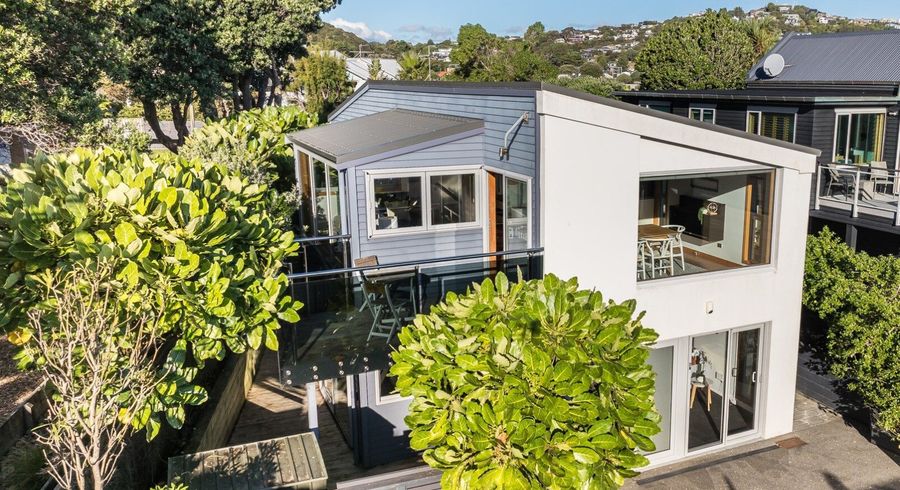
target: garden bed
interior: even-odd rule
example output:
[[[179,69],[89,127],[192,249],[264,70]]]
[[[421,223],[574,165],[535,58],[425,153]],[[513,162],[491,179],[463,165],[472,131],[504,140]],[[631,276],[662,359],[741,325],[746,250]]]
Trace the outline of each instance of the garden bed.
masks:
[[[16,366],[16,362],[13,358],[17,348],[8,341],[4,334],[0,339],[0,421],[5,420],[41,383],[40,375],[35,372],[21,372]]]

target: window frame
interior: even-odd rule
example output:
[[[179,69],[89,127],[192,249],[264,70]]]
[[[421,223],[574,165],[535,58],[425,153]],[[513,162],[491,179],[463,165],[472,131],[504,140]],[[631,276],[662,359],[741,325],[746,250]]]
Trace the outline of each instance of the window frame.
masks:
[[[418,169],[381,169],[365,171],[366,187],[365,204],[366,208],[367,232],[369,238],[427,233],[481,228],[483,217],[482,209],[484,201],[482,185],[483,177],[483,166],[453,166],[451,167],[433,167]],[[376,179],[393,178],[402,178],[405,177],[420,177],[422,185],[422,226],[402,228],[387,230],[376,230],[374,206],[374,183]],[[444,175],[472,174],[474,178],[475,204],[475,222],[457,223],[434,225],[431,221],[431,190],[430,177]]]
[[[793,115],[792,130],[792,140],[788,142],[796,144],[797,128],[797,123],[798,119],[797,114],[797,110],[784,108],[748,108],[746,112],[745,121],[745,127],[749,128],[750,118],[750,114],[753,113],[758,115],[755,131],[746,131],[761,137],[762,115],[766,113],[773,114],[789,114]]]
[[[672,102],[664,100],[647,100],[643,99],[639,101],[638,106],[649,109],[671,114],[672,112]],[[662,107],[666,106],[666,111],[656,107]]]
[[[702,106],[693,105],[689,107],[688,113],[688,117],[693,120],[700,122],[704,122],[703,115],[705,111],[712,111],[712,120],[708,123],[712,124],[716,124],[717,112],[716,107]],[[692,115],[694,110],[700,111],[700,119],[694,119]]]
[[[405,397],[398,393],[382,394],[381,392],[382,376],[387,376],[389,372],[389,368],[375,372],[376,380],[374,386],[375,402],[376,406],[386,405],[404,401],[412,400],[412,396]]]
[[[883,123],[884,125],[882,139],[880,143],[882,156],[884,160],[885,145],[887,137],[887,109],[882,107],[868,108],[837,108],[834,110],[835,114],[835,119],[833,128],[832,157],[831,161],[834,163],[841,163],[836,161],[837,152],[838,128],[840,120],[840,116],[848,114],[849,118],[847,129],[847,146],[845,150],[849,149],[849,134],[852,123],[852,119],[853,115],[873,114],[884,114]],[[856,165],[852,163],[842,163],[840,164]]]

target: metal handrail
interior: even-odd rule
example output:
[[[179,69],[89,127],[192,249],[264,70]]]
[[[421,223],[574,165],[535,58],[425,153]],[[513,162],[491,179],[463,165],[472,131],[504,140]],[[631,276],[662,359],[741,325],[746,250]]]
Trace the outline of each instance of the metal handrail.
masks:
[[[835,163],[820,163],[816,170],[816,188],[814,210],[820,210],[822,205],[822,199],[826,197],[827,191],[824,187],[823,168],[853,179],[852,186],[851,217],[858,218],[860,207],[870,207],[866,202],[866,198],[861,199],[860,194],[862,190],[861,182],[863,176],[883,178],[882,185],[895,186],[900,182],[900,170],[894,168],[874,167],[870,165]],[[894,211],[894,226],[900,226],[900,199],[898,199]],[[845,199],[851,197],[845,195]]]
[[[326,241],[338,240],[345,241],[351,239],[352,235],[348,234],[340,235],[322,237],[317,237],[299,238],[294,240],[295,243],[303,244],[319,242]]]
[[[523,255],[527,255],[529,258],[544,251],[542,247],[514,251],[492,252],[475,254],[471,254],[449,257],[400,262],[370,266],[336,269],[303,273],[289,274],[287,276],[289,280],[314,278],[359,272],[364,272],[385,269],[392,269],[404,267],[413,267],[443,263],[490,258]]]

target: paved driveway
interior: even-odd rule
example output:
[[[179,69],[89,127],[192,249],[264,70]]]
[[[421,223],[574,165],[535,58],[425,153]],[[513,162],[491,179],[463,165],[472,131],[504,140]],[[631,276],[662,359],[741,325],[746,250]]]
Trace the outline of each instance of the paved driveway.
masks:
[[[653,489],[716,490],[720,489],[801,490],[829,489],[840,490],[872,489],[877,490],[900,490],[900,466],[880,449],[872,444],[853,427],[846,424],[840,416],[818,407],[816,403],[798,393],[795,411],[795,432],[792,434],[646,472],[624,487],[633,490]],[[773,448],[774,443],[796,437],[807,444],[789,449],[778,447]]]

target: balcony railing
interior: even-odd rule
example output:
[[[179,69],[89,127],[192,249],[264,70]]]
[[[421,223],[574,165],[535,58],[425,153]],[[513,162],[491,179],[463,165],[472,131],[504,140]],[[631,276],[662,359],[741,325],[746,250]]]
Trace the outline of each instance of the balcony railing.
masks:
[[[900,173],[895,169],[885,168],[873,161],[873,165],[820,164],[817,169],[814,209],[819,210],[824,207],[833,210],[848,211],[851,217],[858,218],[861,213],[871,217],[889,218],[895,226],[900,226]]]
[[[525,280],[542,277],[542,248],[518,251],[477,254],[367,267],[354,267],[289,274],[291,297],[305,304],[300,312],[301,320],[295,324],[283,324],[279,334],[279,360],[282,383],[296,385],[389,368],[389,354],[398,344],[397,334],[402,327],[410,323],[416,314],[428,312],[433,305],[442,301],[448,292],[463,293],[475,282],[480,282],[503,271],[514,282],[520,276]]]
[[[288,263],[288,270],[290,274],[341,269],[350,267],[350,243],[351,235],[337,235],[335,236],[303,238],[294,241],[299,244],[300,248],[297,256]]]

